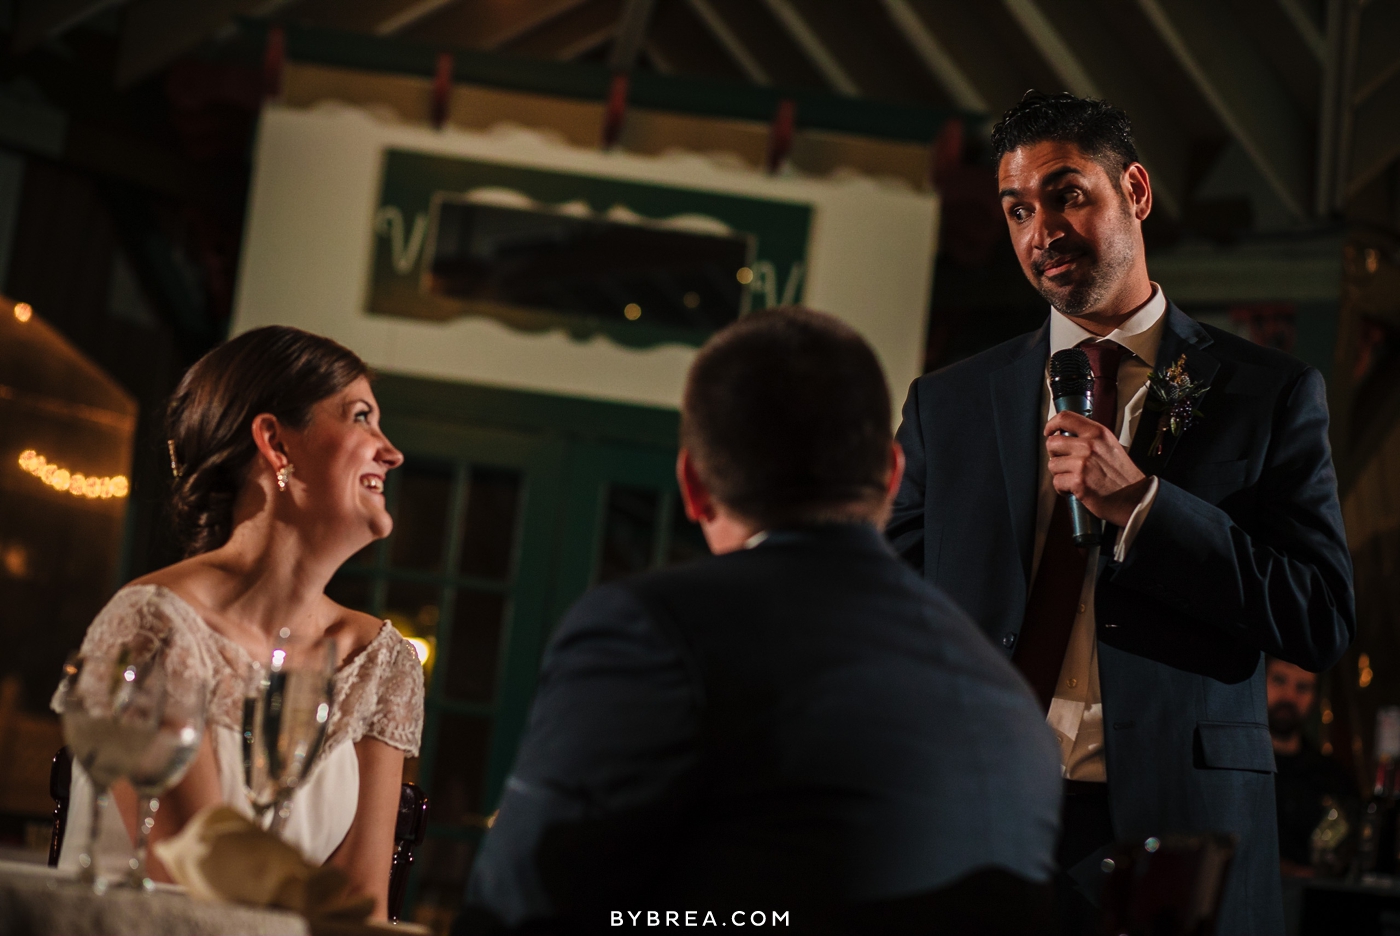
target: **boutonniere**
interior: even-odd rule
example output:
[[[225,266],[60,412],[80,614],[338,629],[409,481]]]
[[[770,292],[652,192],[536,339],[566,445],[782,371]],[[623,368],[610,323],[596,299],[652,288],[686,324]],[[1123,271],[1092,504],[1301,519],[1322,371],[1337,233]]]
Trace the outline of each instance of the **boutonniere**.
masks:
[[[1209,389],[1208,384],[1194,382],[1186,371],[1186,357],[1184,353],[1166,370],[1152,373],[1149,379],[1149,392],[1145,407],[1150,411],[1159,413],[1157,430],[1150,453],[1155,457],[1163,452],[1165,434],[1168,430],[1175,438],[1204,418],[1198,407],[1201,399]]]

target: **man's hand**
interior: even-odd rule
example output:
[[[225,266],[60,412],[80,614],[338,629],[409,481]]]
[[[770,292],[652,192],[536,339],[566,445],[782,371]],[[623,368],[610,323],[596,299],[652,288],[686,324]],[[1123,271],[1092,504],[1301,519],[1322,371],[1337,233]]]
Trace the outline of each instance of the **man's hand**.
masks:
[[[1055,489],[1061,494],[1073,494],[1094,515],[1121,528],[1125,526],[1150,484],[1150,479],[1141,472],[1109,428],[1084,416],[1070,412],[1057,413],[1046,425],[1045,432],[1050,471]],[[1067,431],[1071,436],[1058,435]]]

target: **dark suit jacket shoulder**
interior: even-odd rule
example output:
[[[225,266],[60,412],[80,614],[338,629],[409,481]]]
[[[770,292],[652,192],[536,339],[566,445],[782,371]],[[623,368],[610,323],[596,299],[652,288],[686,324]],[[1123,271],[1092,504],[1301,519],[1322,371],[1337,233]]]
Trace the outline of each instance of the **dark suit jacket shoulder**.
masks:
[[[514,924],[531,918],[596,913],[610,906],[777,906],[829,909],[926,893],[980,868],[997,867],[1040,882],[1049,879],[1057,823],[1059,768],[1054,741],[1021,678],[947,599],[900,564],[871,527],[833,527],[776,532],[758,547],[596,588],[571,609],[548,649],[531,718],[495,824],[473,869],[467,900]]]

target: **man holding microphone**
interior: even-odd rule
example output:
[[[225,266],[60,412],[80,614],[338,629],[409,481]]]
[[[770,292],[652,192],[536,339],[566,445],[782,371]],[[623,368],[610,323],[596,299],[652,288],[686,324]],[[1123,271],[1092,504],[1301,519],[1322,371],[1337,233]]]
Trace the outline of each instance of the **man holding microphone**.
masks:
[[[1107,103],[1033,92],[1006,114],[993,133],[1002,207],[1023,272],[1052,307],[1044,327],[918,380],[910,388],[897,437],[909,461],[886,535],[903,557],[962,606],[1027,677],[1059,739],[1065,790],[1058,855],[1060,928],[1065,933],[1089,932],[1095,920],[1101,861],[1114,841],[1209,829],[1239,838],[1217,929],[1234,935],[1283,932],[1263,653],[1318,671],[1339,659],[1356,631],[1350,569],[1328,440],[1324,382],[1319,372],[1295,359],[1193,321],[1173,305],[1148,275],[1140,225],[1153,207],[1149,176],[1137,159],[1128,117]],[[1088,415],[1057,411],[1051,358],[1084,365]],[[1073,497],[1099,529],[1076,545]]]

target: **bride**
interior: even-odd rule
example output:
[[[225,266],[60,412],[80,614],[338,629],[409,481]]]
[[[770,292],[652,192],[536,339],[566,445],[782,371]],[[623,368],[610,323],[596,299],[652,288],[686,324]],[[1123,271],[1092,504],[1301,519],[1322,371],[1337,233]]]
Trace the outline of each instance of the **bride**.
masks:
[[[173,397],[167,414],[174,485],[172,511],[187,559],[142,577],[119,591],[91,624],[82,648],[93,653],[143,635],[167,641],[168,665],[202,677],[208,688],[206,736],[184,780],[163,797],[151,835],[152,842],[173,835],[203,806],[222,801],[250,814],[243,788],[241,742],[243,691],[255,664],[270,660],[278,631],[289,629],[293,643],[330,638],[338,660],[331,715],[322,754],[295,796],[284,837],[314,862],[339,866],[360,892],[375,896],[375,917],[384,918],[404,758],[418,752],[423,716],[423,675],[414,649],[388,623],[338,605],[323,590],[343,561],[393,529],[384,497],[386,475],[404,459],[382,432],[366,364],[333,340],[275,325],[247,332],[208,353],[188,371]],[[59,866],[73,866],[85,835],[76,826],[89,811],[93,787],[75,766],[68,832]],[[113,791],[123,825],[133,833],[136,821],[135,793],[123,784]],[[151,874],[159,880],[165,872],[152,857]]]

